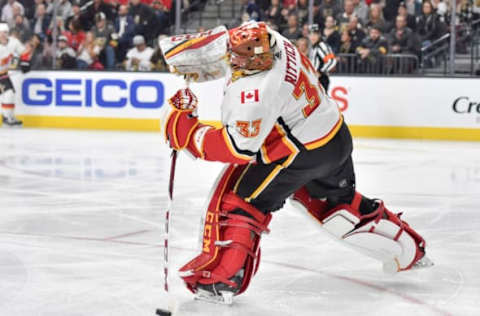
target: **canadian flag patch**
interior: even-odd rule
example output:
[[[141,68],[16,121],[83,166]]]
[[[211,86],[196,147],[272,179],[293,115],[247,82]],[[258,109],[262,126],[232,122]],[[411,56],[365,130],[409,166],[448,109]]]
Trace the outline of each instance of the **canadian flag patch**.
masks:
[[[241,92],[241,103],[243,104],[248,103],[252,103],[259,102],[259,90],[257,89],[254,89],[250,90],[246,90]]]

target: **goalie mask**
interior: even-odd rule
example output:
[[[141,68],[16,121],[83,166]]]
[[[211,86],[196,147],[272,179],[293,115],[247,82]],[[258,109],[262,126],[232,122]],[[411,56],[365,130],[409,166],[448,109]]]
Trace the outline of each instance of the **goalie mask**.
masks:
[[[270,69],[273,64],[273,56],[270,50],[270,43],[268,31],[264,22],[252,22],[245,25],[229,30],[229,38],[231,54],[230,59],[230,64],[233,70],[248,70],[246,71],[259,70],[261,71]]]

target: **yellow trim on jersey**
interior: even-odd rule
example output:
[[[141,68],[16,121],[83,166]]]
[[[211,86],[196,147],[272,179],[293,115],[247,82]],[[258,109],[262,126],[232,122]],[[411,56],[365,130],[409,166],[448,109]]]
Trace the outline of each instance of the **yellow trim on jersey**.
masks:
[[[245,199],[246,202],[250,202],[250,201],[258,196],[273,180],[279,173],[283,169],[289,166],[293,161],[299,152],[299,150],[294,143],[290,141],[287,137],[282,137],[282,142],[290,149],[292,153],[288,157],[282,164],[277,165],[255,190],[250,196]],[[286,133],[280,125],[276,125],[277,129],[282,135],[286,135]]]
[[[308,150],[312,150],[320,147],[324,145],[330,141],[337,133],[342,125],[343,119],[343,114],[342,116],[341,114],[339,119],[335,125],[329,133],[323,137],[315,141],[305,144],[305,148]]]
[[[250,168],[251,164],[248,164],[241,174],[236,183],[233,189],[233,192],[236,193],[237,193],[238,187],[241,181],[248,170]]]
[[[231,141],[227,131],[227,127],[224,127],[222,130],[222,134],[228,149],[232,155],[239,159],[247,160],[248,161],[252,160],[252,156],[245,155],[237,152],[234,147]]]
[[[261,155],[261,157],[265,164],[267,164],[271,163],[271,161],[268,157],[268,156],[265,144],[263,144],[260,149]]]

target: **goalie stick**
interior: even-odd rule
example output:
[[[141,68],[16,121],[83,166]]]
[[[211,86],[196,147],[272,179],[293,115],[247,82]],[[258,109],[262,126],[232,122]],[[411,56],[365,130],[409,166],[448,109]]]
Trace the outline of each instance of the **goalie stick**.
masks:
[[[172,150],[171,156],[170,173],[169,177],[168,194],[168,202],[166,211],[165,216],[165,226],[164,249],[164,288],[167,293],[168,297],[168,304],[169,310],[159,309],[156,310],[156,314],[162,316],[167,316],[171,315],[171,311],[173,308],[173,301],[170,296],[169,288],[168,283],[168,257],[169,253],[168,250],[170,218],[170,212],[172,208],[173,200],[173,191],[174,185],[175,171],[177,156],[177,150]]]

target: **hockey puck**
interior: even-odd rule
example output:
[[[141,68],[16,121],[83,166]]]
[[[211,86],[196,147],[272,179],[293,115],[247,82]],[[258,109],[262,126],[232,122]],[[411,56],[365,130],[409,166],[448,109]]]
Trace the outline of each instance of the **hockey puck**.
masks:
[[[163,316],[170,316],[172,315],[170,311],[161,309],[157,309],[156,311],[156,315]]]

